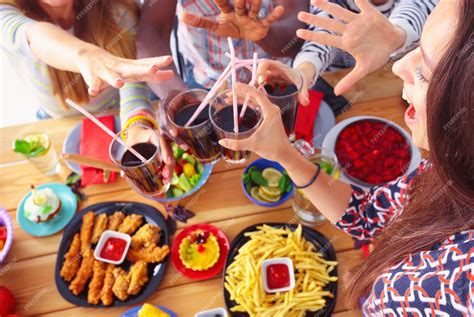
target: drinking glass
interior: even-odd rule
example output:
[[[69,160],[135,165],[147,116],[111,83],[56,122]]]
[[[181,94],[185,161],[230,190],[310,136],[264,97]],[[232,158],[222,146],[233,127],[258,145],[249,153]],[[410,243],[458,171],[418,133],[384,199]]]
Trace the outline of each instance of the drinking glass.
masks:
[[[292,206],[293,209],[300,222],[305,225],[312,226],[319,225],[326,219],[316,207],[311,202],[299,188],[294,191]],[[315,148],[310,153],[306,152],[306,156],[308,160],[315,164],[319,164],[321,168],[321,171],[336,179],[339,174],[337,159],[334,153],[326,149],[319,148]]]
[[[226,138],[229,139],[245,139],[249,137],[257,130],[261,123],[263,118],[260,108],[249,101],[245,114],[243,118],[238,118],[239,124],[239,130],[236,134],[234,131],[234,120],[233,103],[231,95],[232,89],[228,89],[217,95],[211,102],[209,110],[210,121],[219,140]],[[222,147],[222,156],[225,161],[232,164],[241,164],[247,161],[250,156],[250,151],[236,151]],[[243,106],[239,103],[237,116],[239,116]]]
[[[109,154],[111,159],[122,171],[131,187],[139,193],[148,198],[159,198],[163,197],[169,188],[170,184],[164,180],[162,173],[165,165],[161,158],[160,138],[157,131],[149,127],[141,126],[132,126],[118,133],[116,137],[121,139],[145,158],[147,162],[143,162],[128,150],[119,142],[115,139],[110,143],[109,150]],[[135,137],[127,142],[127,136],[132,131]]]
[[[194,89],[181,93],[174,98],[167,107],[167,114],[168,120],[173,127],[177,129],[179,137],[188,145],[191,152],[198,160],[204,163],[215,163],[220,159],[221,153],[221,149],[209,118],[209,113],[208,106],[204,109],[189,127],[184,127],[207,94],[207,90],[198,89]]]
[[[26,159],[42,173],[47,176],[52,176],[60,173],[61,167],[60,161],[56,151],[52,145],[49,137],[47,133],[43,131],[35,129],[28,129],[23,131],[17,136],[13,145],[14,149],[18,146],[18,142],[22,142],[25,144],[30,144],[32,148],[39,148],[39,151],[34,151],[34,153],[28,154],[22,154]]]
[[[264,87],[267,95],[270,101],[281,109],[282,118],[285,130],[291,142],[295,141],[295,132],[296,120],[298,109],[298,96],[301,91],[303,83],[303,78],[297,71],[289,67],[285,66],[282,70],[267,77],[264,83]]]

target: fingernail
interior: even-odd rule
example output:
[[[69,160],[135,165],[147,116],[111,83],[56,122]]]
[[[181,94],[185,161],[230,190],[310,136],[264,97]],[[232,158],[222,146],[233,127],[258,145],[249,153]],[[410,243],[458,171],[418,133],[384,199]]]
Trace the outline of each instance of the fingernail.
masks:
[[[223,140],[219,140],[219,143],[220,145],[225,147],[226,146],[226,142]]]
[[[259,75],[258,78],[258,83],[263,83],[264,81],[265,80],[263,75]]]
[[[99,93],[98,92],[96,89],[95,89],[89,88],[89,94],[94,96]]]
[[[151,72],[156,72],[158,70],[158,66],[156,65],[151,65],[149,69],[150,69]]]
[[[117,86],[122,86],[124,83],[125,82],[121,79],[116,79],[115,83],[116,83]]]

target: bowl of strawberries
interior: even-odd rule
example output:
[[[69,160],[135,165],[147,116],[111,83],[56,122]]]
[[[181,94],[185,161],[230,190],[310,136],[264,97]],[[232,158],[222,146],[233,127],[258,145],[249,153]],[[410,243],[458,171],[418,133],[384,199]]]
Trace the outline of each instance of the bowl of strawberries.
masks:
[[[392,181],[410,172],[417,167],[421,159],[420,151],[412,144],[410,135],[404,129],[392,122],[381,118],[366,116],[360,116],[345,120],[336,125],[328,134],[323,143],[323,147],[329,149],[335,153],[342,171],[341,180],[366,189]]]

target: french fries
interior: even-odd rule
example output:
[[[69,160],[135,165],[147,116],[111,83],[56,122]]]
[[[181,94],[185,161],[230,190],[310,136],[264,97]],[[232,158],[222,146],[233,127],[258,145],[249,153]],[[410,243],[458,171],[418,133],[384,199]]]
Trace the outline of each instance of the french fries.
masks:
[[[278,316],[304,316],[306,311],[318,311],[326,305],[325,297],[333,298],[333,294],[322,289],[329,283],[337,280],[337,277],[333,277],[328,274],[336,267],[337,262],[324,260],[321,254],[316,252],[314,245],[306,240],[302,235],[302,228],[300,224],[295,231],[288,228],[278,228],[265,225],[258,227],[258,231],[245,233],[251,239],[241,247],[238,254],[226,270],[225,283],[225,288],[229,292],[231,300],[235,301],[237,305],[231,308],[231,312],[244,312],[252,316]],[[295,287],[290,291],[282,293],[268,294],[264,291],[261,267],[263,260],[277,257],[289,257],[293,262],[295,270]]]

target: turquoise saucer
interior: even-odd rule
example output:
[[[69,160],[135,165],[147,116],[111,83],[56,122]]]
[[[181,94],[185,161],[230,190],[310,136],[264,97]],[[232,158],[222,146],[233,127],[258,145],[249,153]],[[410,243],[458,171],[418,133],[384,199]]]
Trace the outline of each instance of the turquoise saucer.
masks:
[[[61,208],[57,215],[50,221],[38,223],[28,220],[24,215],[25,212],[24,207],[25,202],[31,194],[31,191],[23,197],[17,209],[17,221],[22,229],[33,236],[42,237],[52,235],[62,230],[72,219],[76,211],[78,202],[76,196],[69,187],[63,184],[55,183],[48,183],[50,184],[45,184],[35,187],[38,189],[50,188],[59,198],[61,202]]]

